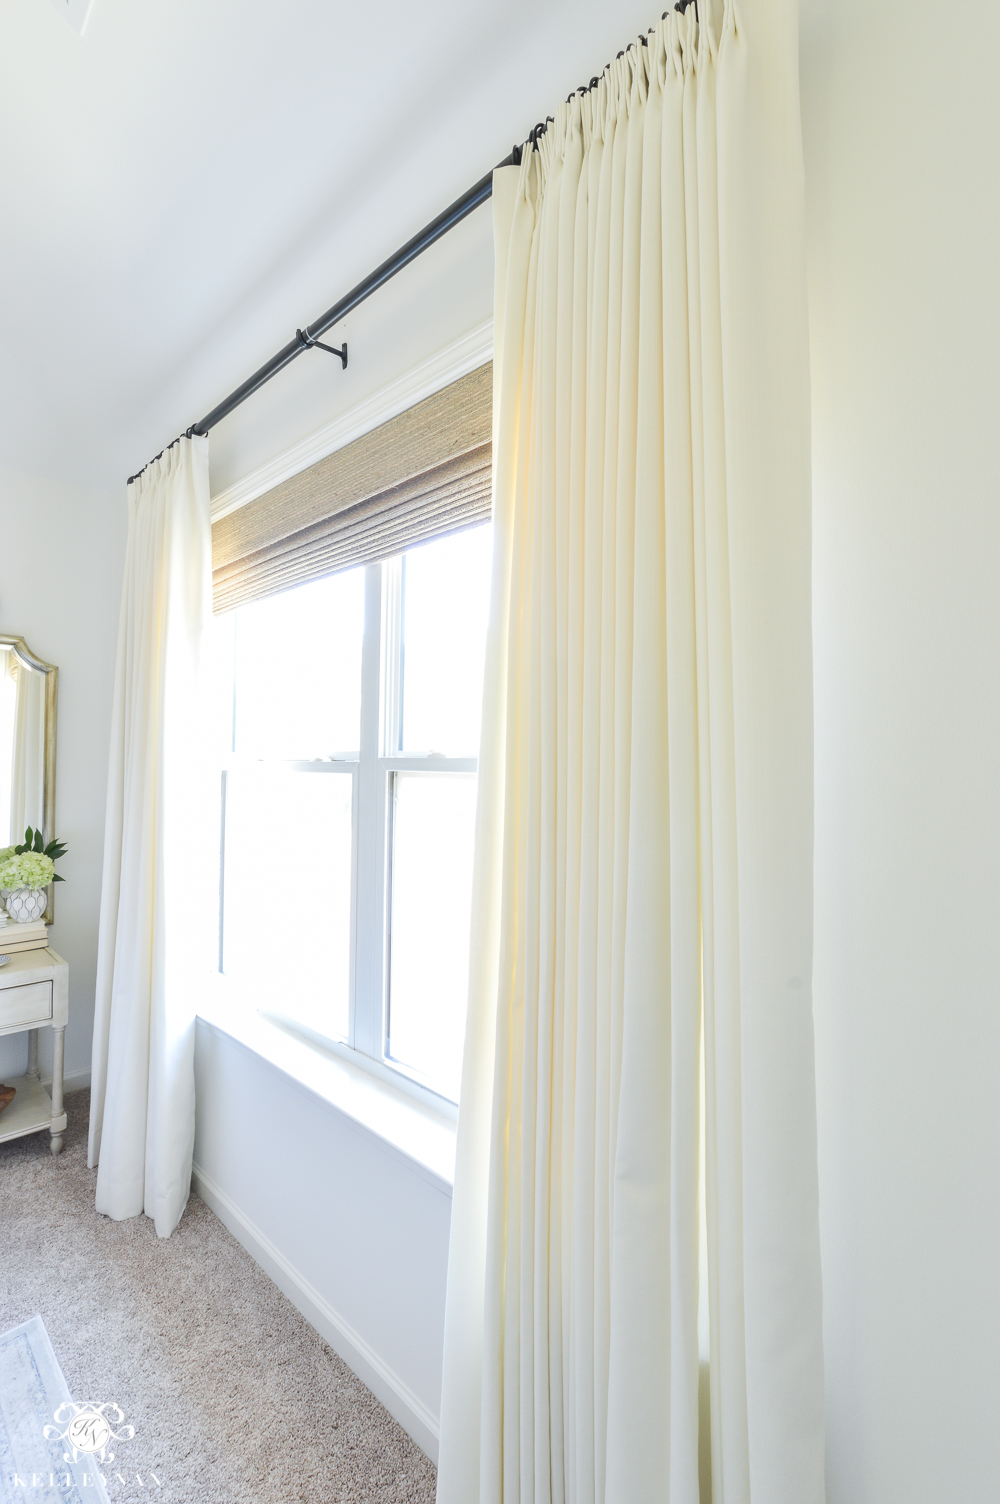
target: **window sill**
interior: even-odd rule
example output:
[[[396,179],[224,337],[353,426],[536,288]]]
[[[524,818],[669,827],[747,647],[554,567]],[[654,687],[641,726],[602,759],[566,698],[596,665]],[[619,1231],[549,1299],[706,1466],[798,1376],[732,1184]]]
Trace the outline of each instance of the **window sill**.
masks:
[[[400,1157],[449,1197],[453,1190],[456,1126],[450,1118],[353,1062],[291,1033],[257,1011],[252,1002],[239,999],[221,978],[210,999],[203,999],[197,1017],[206,1026],[235,1042],[332,1108],[354,1126]]]

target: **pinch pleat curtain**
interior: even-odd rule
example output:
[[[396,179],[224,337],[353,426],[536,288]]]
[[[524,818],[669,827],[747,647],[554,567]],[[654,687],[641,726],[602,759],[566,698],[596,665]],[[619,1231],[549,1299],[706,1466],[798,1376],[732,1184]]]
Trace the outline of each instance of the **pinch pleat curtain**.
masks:
[[[205,918],[211,911],[208,799],[204,768],[204,704],[200,666],[203,637],[212,615],[210,502],[207,437],[197,436],[174,443],[128,487],[129,525],[113,706],[94,1030],[89,1165],[97,1165],[96,1210],[118,1220],[146,1212],[160,1237],[168,1237],[180,1219],[189,1196],[195,1120],[193,1049],[196,992],[202,968]]]
[[[494,563],[481,755],[469,1003],[447,1295],[438,1504],[707,1504],[699,1480],[699,1308],[709,1378],[706,1426],[714,1504],[819,1504],[823,1497],[823,1409],[811,986],[812,782],[809,399],[796,20],[791,0],[730,0],[711,17],[705,0],[665,19],[607,69],[596,87],[560,106],[536,150],[494,176],[496,271]]]

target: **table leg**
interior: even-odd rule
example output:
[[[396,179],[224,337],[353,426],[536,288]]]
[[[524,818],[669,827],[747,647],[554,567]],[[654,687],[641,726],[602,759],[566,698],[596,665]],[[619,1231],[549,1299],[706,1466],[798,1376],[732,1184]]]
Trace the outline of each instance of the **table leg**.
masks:
[[[63,1114],[64,1039],[65,1027],[53,1028],[53,1047],[52,1112],[53,1120],[61,1118]],[[63,1147],[63,1131],[51,1133],[51,1153],[57,1156]]]
[[[38,1029],[30,1029],[28,1033],[28,1062],[26,1075],[38,1081],[39,1077],[38,1048]]]

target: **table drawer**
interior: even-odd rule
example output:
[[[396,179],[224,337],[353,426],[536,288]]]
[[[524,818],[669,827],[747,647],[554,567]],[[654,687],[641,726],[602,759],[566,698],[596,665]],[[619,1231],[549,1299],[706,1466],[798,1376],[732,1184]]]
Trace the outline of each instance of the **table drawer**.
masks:
[[[29,1025],[50,1020],[52,1016],[52,981],[45,981],[4,988],[0,988],[0,1029],[7,1029],[21,1024]]]

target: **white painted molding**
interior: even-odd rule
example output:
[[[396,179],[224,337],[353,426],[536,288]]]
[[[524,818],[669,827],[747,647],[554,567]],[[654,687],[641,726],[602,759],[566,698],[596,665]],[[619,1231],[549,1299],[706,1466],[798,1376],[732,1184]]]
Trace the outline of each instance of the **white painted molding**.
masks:
[[[212,521],[226,516],[278,485],[489,361],[493,353],[493,322],[489,321],[466,334],[311,435],[233,484],[211,500]]]
[[[360,1134],[447,1196],[452,1198],[456,1125],[363,1070],[279,1028],[251,1007],[243,1014],[216,1001],[211,1013],[198,1011],[198,1024],[249,1055],[256,1064],[282,1075],[296,1090],[328,1107],[351,1131]],[[203,994],[202,1009],[209,1002]]]
[[[63,1087],[64,1095],[77,1091],[88,1089],[91,1084],[91,1070],[88,1068],[64,1073]],[[51,1087],[51,1076],[41,1078],[41,1084],[47,1088]]]
[[[220,1187],[195,1163],[193,1167],[193,1188],[306,1319],[381,1402],[414,1441],[436,1465],[438,1457],[439,1421],[421,1400],[267,1238]]]

